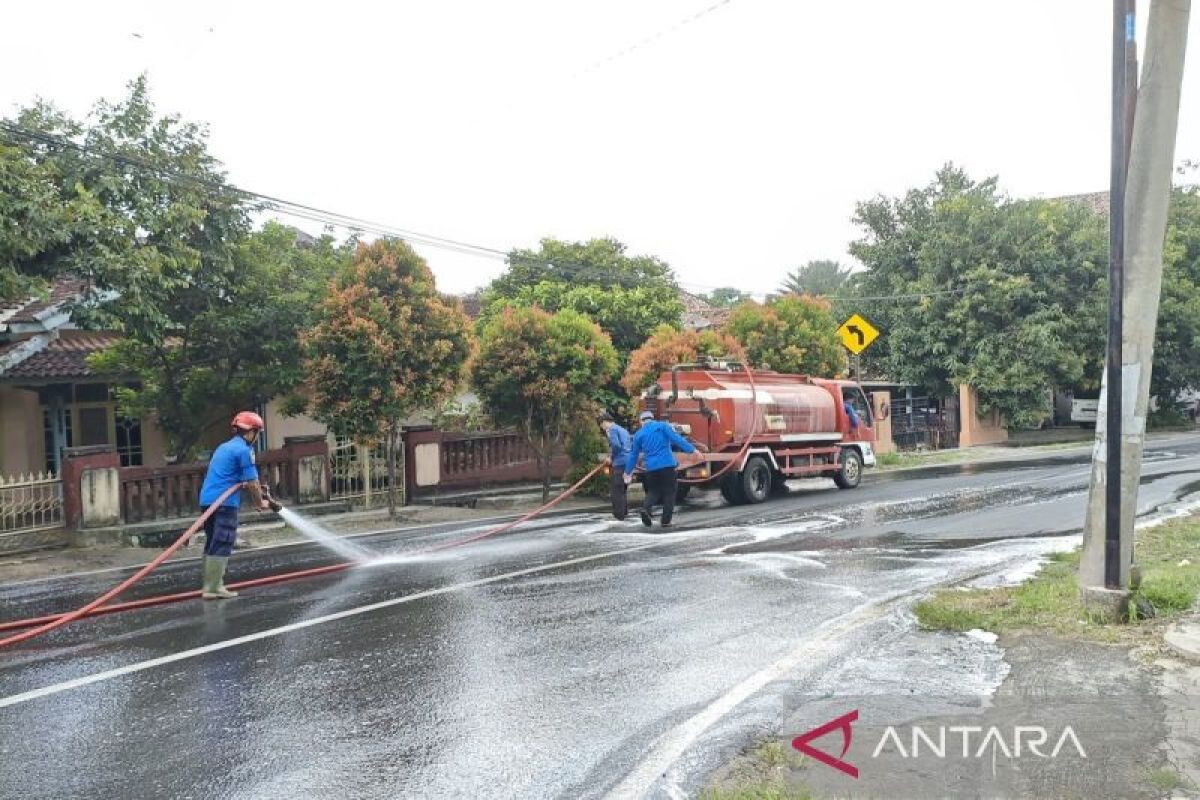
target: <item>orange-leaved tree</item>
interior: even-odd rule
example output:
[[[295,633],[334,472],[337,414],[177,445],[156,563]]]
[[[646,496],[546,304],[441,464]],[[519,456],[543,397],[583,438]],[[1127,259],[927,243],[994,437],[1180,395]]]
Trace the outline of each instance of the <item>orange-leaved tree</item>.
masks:
[[[680,331],[665,325],[658,328],[642,346],[632,352],[628,366],[621,381],[622,386],[631,398],[635,398],[664,371],[676,364],[693,363],[701,356],[726,357],[742,361],[746,358],[745,350],[735,338],[727,334],[710,330],[700,331]]]
[[[416,411],[434,408],[457,390],[473,345],[470,320],[459,305],[446,300],[437,292],[433,275],[424,260],[403,240],[386,239],[360,245],[349,268],[337,277],[321,307],[319,323],[306,337],[312,415],[340,434],[362,445],[386,444],[389,484],[389,513],[395,514],[396,460],[402,419]]]

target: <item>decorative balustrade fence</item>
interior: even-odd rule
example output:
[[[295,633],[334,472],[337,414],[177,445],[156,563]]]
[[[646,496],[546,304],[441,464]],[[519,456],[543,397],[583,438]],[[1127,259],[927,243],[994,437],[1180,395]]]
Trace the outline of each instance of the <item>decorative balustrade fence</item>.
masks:
[[[51,472],[44,472],[12,476],[0,476],[0,535],[58,528],[63,525],[64,515],[62,480]]]

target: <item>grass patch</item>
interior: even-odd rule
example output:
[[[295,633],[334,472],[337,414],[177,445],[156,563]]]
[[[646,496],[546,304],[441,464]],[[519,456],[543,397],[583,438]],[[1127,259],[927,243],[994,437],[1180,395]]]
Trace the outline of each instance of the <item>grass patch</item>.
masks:
[[[877,468],[883,470],[938,464],[960,463],[971,460],[972,454],[969,449],[947,449],[943,450],[920,452],[892,452],[877,454]]]
[[[1149,772],[1147,776],[1149,782],[1159,790],[1165,793],[1180,789],[1190,789],[1191,785],[1189,781],[1174,770],[1167,768],[1160,768]]]
[[[978,628],[998,632],[1018,630],[1048,630],[1056,633],[1112,642],[1136,638],[1144,633],[1145,626],[1106,624],[1088,614],[1080,600],[1076,577],[1080,555],[1076,552],[1053,555],[1034,577],[1016,586],[985,589],[944,589],[916,605],[915,613],[920,624],[929,629],[964,631]],[[1191,609],[1200,593],[1200,516],[1190,516],[1138,531],[1135,546],[1135,560],[1142,570],[1143,582],[1136,595],[1154,605],[1158,619],[1169,619]]]
[[[811,800],[812,794],[806,789],[794,789],[768,784],[751,784],[729,789],[704,789],[699,796],[701,800]]]
[[[700,800],[811,800],[811,792],[804,786],[788,779],[789,774],[805,767],[805,758],[785,742],[777,741],[765,741],[743,755],[736,767],[726,778],[703,790],[699,795]]]

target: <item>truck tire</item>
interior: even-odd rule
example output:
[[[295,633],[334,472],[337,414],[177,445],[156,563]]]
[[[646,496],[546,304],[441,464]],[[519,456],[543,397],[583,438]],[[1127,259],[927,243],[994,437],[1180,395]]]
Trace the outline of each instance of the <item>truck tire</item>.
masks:
[[[747,503],[756,504],[765,501],[770,495],[773,483],[771,465],[761,456],[756,456],[749,459],[741,473],[742,483],[742,493]]]
[[[747,501],[743,493],[742,477],[740,472],[730,472],[720,481],[720,490],[722,495],[729,505],[738,505],[745,504]]]
[[[832,476],[839,489],[848,489],[857,487],[861,481],[863,466],[862,457],[858,450],[853,448],[845,448],[841,451],[839,471]]]
[[[691,484],[677,483],[676,490],[676,503],[682,503],[689,494],[693,487]]]

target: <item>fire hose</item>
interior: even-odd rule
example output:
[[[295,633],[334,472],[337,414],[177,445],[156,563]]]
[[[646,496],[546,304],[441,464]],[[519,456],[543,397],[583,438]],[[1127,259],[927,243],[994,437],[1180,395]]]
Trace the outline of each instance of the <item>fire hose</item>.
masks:
[[[0,648],[16,644],[42,635],[82,618],[102,615],[183,601],[200,597],[200,590],[155,596],[108,606],[108,602],[141,580],[189,542],[221,504],[242,487],[237,484],[224,493],[200,515],[180,537],[153,560],[116,586],[80,608],[66,613],[0,623],[0,631],[30,629],[0,640]],[[576,492],[606,465],[600,464],[554,499],[516,519],[478,534],[462,539],[414,551],[404,555],[415,555],[434,552],[460,546],[503,533],[552,508]],[[230,584],[229,589],[250,588],[337,572],[361,565],[357,562],[344,562],[326,566],[283,573]]]

